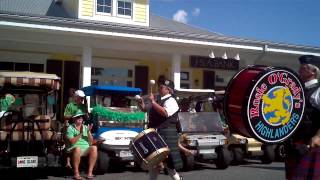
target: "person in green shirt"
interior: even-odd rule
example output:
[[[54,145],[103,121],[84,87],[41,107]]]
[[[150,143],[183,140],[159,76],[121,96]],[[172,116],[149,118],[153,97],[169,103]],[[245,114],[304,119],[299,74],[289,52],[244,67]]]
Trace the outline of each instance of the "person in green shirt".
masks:
[[[70,123],[71,124],[72,122],[72,118],[80,109],[83,113],[84,111],[87,117],[87,108],[85,103],[85,95],[83,91],[81,90],[76,90],[74,94],[74,101],[71,102],[67,104],[67,105],[64,112],[64,125],[63,129],[64,135]],[[68,168],[71,168],[70,158],[67,153],[65,159],[66,157],[66,165],[64,165]],[[66,141],[66,147],[70,146],[69,145],[68,141]],[[67,139],[67,137],[64,137],[64,139]]]
[[[71,102],[67,104],[67,105],[64,112],[64,122],[67,126],[68,123],[71,119],[79,109],[83,112],[87,113],[87,108],[85,103],[85,95],[83,91],[81,90],[77,90],[76,92],[75,90],[74,101]]]
[[[74,123],[73,123],[68,127],[66,135],[71,145],[67,150],[72,156],[72,162],[74,170],[74,179],[81,179],[80,175],[79,174],[79,167],[80,161],[82,156],[88,156],[88,170],[87,179],[92,179],[93,177],[92,171],[96,162],[97,156],[97,147],[93,145],[92,146],[93,138],[93,137],[90,131],[92,127],[91,125],[87,126],[83,124],[83,117],[86,115],[80,110],[78,110],[76,114],[73,118]]]
[[[5,112],[8,111],[9,107],[15,102],[15,97],[13,95],[9,94],[5,94],[4,96],[0,98],[0,118],[5,115]]]

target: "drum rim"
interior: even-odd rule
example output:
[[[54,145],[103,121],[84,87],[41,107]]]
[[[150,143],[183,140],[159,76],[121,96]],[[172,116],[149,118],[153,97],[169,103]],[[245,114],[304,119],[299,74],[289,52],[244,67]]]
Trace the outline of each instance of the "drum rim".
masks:
[[[258,67],[262,67],[266,68],[264,69],[260,72],[257,74],[257,78],[259,76],[262,71],[267,71],[269,66],[261,65],[247,65],[249,66],[245,67],[242,69],[236,74],[232,77],[232,80],[230,80],[226,88],[224,100],[223,104],[224,114],[225,117],[228,117],[226,111],[227,113],[228,109],[227,103],[229,99],[229,91],[228,91],[234,83],[234,81],[242,72],[243,74],[243,71],[251,69]],[[253,83],[251,82],[250,82],[249,86]],[[247,92],[245,93],[246,95],[247,97]]]
[[[249,87],[251,87],[251,89],[249,88],[247,89],[245,95],[246,93],[244,104],[243,102],[243,107],[245,107],[246,108],[242,108],[242,117],[245,117],[244,122],[245,120],[245,125],[248,130],[247,131],[249,135],[250,133],[250,137],[253,137],[259,140],[259,141],[263,141],[259,138],[258,138],[252,130],[251,124],[249,123],[247,113],[247,109],[249,104],[248,100],[249,101],[252,90],[253,89],[255,88],[257,83],[257,79],[259,80],[267,74],[274,70],[279,69],[276,67],[272,66],[256,65],[255,65],[251,67],[253,68],[256,67],[264,67],[264,69],[259,72],[256,76],[254,80],[253,78],[250,82]]]
[[[156,129],[152,128],[147,128],[149,129],[146,129],[141,132],[135,137],[133,138],[132,142],[135,142],[136,141],[145,135],[151,133],[152,132],[156,132]]]
[[[146,158],[143,159],[143,163],[144,161],[143,165],[146,167],[150,167],[152,165],[156,165],[152,163],[152,159],[153,159],[159,155],[164,154],[166,156],[168,156],[170,152],[170,148],[169,150],[168,146],[161,148],[157,150],[152,153]],[[164,158],[163,160],[165,160]]]
[[[232,79],[228,84],[226,90],[227,94],[226,92],[223,105],[224,112],[224,116],[226,119],[227,124],[229,120],[229,116],[227,115],[229,111],[227,103],[228,103],[229,99],[229,93],[228,89],[231,88],[232,85],[234,85],[234,80],[242,73],[247,70],[258,68],[264,68],[258,74],[257,72],[256,78],[258,78],[262,77],[264,72],[267,71],[269,71],[275,68],[276,67],[271,66],[261,65],[247,65],[249,66],[245,67],[232,77]],[[247,120],[246,112],[246,108],[242,108],[241,111],[241,118],[243,121],[246,128],[246,129],[250,129],[250,127],[249,122],[245,121],[244,116]],[[251,88],[247,88],[249,89],[246,89],[244,98],[245,100],[249,100],[250,91],[248,90]],[[246,101],[242,102],[242,107],[247,107],[248,103],[249,102]],[[255,85],[253,80],[251,80],[248,87],[252,87]],[[237,130],[236,133],[241,134],[239,135],[247,136],[247,134],[245,134]],[[254,137],[254,134],[251,132],[247,130],[247,131],[250,136],[250,137]],[[232,127],[231,125],[231,129],[236,129]]]

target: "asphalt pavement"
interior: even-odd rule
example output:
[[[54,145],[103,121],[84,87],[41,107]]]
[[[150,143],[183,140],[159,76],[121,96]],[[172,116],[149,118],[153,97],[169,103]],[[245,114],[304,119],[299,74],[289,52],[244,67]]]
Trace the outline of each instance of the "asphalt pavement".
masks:
[[[180,172],[181,175],[183,175],[185,180],[252,180],[285,180],[284,162],[274,162],[271,164],[263,164],[259,161],[253,160],[248,160],[245,164],[234,166],[230,166],[226,169],[222,170],[216,168],[214,164],[200,163],[197,164],[195,170],[186,172]],[[60,169],[52,168],[54,169],[6,169],[0,170],[1,179],[5,180],[18,179],[48,179],[53,180],[72,179],[72,172],[64,171]],[[114,170],[111,172],[101,175],[96,175],[95,180],[139,180],[148,179],[148,174],[142,171],[138,171],[132,167],[128,166],[121,169]],[[172,179],[162,173],[158,176],[158,180],[168,180]],[[84,179],[86,175],[84,170],[81,174]]]

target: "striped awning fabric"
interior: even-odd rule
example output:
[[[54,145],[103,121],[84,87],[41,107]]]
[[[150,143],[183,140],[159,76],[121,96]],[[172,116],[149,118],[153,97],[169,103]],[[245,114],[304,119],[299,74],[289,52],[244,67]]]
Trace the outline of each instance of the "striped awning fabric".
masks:
[[[0,72],[0,86],[8,85],[21,86],[29,86],[42,87],[46,87],[51,89],[58,90],[60,87],[60,78],[54,74],[39,73],[29,72]]]

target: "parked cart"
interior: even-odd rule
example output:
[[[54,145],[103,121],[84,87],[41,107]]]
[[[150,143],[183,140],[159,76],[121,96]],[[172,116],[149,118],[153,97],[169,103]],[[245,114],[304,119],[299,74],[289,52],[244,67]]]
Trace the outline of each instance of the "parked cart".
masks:
[[[6,111],[1,113],[0,122],[0,166],[5,167],[15,167],[19,168],[60,166],[60,159],[63,146],[60,141],[61,137],[59,130],[59,123],[56,119],[56,112],[57,92],[60,87],[60,78],[53,74],[25,72],[0,72],[0,94],[10,94],[15,95],[16,103],[10,106]]]
[[[91,96],[90,105],[91,103],[91,121],[94,125],[95,138],[103,143],[98,144],[98,158],[96,168],[103,173],[109,170],[111,166],[116,167],[120,167],[130,162],[134,162],[134,157],[129,149],[130,141],[143,130],[145,125],[145,113],[140,111],[137,106],[137,102],[135,100],[135,96],[141,94],[141,89],[137,88],[118,86],[89,86],[83,88],[83,90],[87,96]]]
[[[213,111],[212,105],[215,90],[193,89],[188,89],[186,90],[178,90],[176,93],[179,103],[181,110],[186,112],[179,112],[179,118],[180,134],[186,138],[187,142],[185,145],[185,147],[193,151],[194,156],[187,156],[182,153],[183,158],[184,162],[184,167],[188,170],[193,170],[195,161],[208,162],[214,162],[219,169],[224,169],[228,167],[232,159],[231,154],[227,148],[227,137],[223,134],[223,130],[220,118],[219,113]]]

